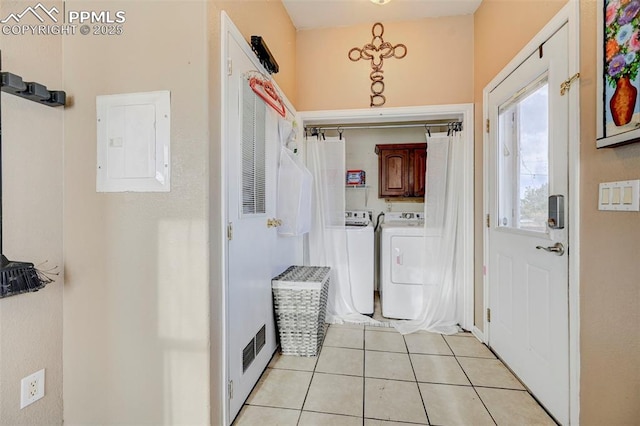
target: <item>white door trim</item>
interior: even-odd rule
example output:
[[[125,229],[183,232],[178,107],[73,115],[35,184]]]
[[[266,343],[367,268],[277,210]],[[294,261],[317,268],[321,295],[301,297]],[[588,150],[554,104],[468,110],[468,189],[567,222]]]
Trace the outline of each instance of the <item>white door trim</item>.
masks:
[[[304,122],[311,122],[318,125],[327,124],[358,124],[400,122],[405,122],[456,118],[462,120],[466,130],[463,134],[464,148],[464,158],[462,166],[463,174],[463,189],[461,210],[464,215],[463,220],[463,265],[462,269],[464,288],[463,292],[464,308],[462,327],[468,330],[473,329],[474,319],[474,193],[474,157],[473,104],[454,104],[448,105],[386,108],[315,111],[298,112],[304,126]]]
[[[569,359],[569,412],[570,424],[579,425],[580,399],[580,318],[579,276],[580,254],[579,248],[580,224],[580,127],[579,80],[575,80],[567,94],[569,101],[569,194],[568,212],[570,226],[569,239]],[[570,0],[530,42],[507,65],[483,90],[483,207],[484,217],[489,214],[488,187],[489,139],[484,124],[489,116],[488,105],[488,94],[496,87],[545,41],[564,25],[568,24],[569,46],[569,77],[579,72],[579,0]],[[486,272],[488,265],[488,228],[483,225],[483,264]],[[485,310],[489,303],[488,278],[485,272],[483,280]],[[490,325],[487,321],[487,317],[483,313],[484,327],[482,335],[485,343],[489,341]]]

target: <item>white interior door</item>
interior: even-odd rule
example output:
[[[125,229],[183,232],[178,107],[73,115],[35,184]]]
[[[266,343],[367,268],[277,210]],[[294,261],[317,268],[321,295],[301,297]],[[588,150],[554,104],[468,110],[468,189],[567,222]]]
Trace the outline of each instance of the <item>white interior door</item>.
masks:
[[[566,24],[524,62],[489,94],[490,146],[488,183],[490,214],[488,269],[490,322],[489,344],[555,418],[564,425],[569,419],[568,250],[568,214],[564,212],[554,221],[564,221],[563,229],[554,229],[549,222],[549,195],[564,196],[564,206],[568,206],[568,97],[560,94],[560,83],[568,78],[568,32]]]
[[[271,279],[292,264],[300,264],[302,253],[301,239],[297,237],[278,237],[276,228],[270,220],[275,219],[277,167],[280,146],[278,135],[278,115],[257,96],[249,86],[246,73],[258,69],[257,61],[248,50],[245,40],[235,31],[230,31],[227,38],[227,50],[230,70],[226,78],[227,96],[224,100],[226,133],[228,137],[223,141],[227,155],[227,217],[229,222],[227,290],[227,336],[228,422],[232,421],[237,414],[271,358],[276,348],[276,335],[272,300]]]

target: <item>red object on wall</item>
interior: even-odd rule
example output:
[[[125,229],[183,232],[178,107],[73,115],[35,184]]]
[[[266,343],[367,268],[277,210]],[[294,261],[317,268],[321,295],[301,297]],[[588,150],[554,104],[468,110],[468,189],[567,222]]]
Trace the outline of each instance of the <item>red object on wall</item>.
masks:
[[[624,76],[617,80],[615,91],[610,101],[610,107],[613,120],[616,126],[622,126],[627,124],[631,121],[635,107],[637,96],[637,89],[631,83],[629,77]]]
[[[366,183],[366,174],[364,170],[348,170],[346,176],[346,184],[349,185],[365,185]]]

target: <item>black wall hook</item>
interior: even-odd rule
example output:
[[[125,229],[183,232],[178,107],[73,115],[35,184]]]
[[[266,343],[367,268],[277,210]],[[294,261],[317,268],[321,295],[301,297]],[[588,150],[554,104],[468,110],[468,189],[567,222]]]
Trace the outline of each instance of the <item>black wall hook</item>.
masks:
[[[24,82],[20,76],[7,72],[0,72],[0,84],[2,92],[8,93],[32,101],[53,107],[61,106],[65,106],[66,100],[66,93],[63,91],[49,91],[46,86],[36,82]],[[2,69],[1,52],[0,50],[0,70]]]

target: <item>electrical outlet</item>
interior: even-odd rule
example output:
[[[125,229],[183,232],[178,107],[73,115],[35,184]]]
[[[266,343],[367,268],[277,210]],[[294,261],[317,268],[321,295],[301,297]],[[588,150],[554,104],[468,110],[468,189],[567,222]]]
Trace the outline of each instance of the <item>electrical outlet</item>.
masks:
[[[43,397],[45,392],[45,370],[43,369],[26,377],[21,380],[21,387],[20,408],[22,409]]]

